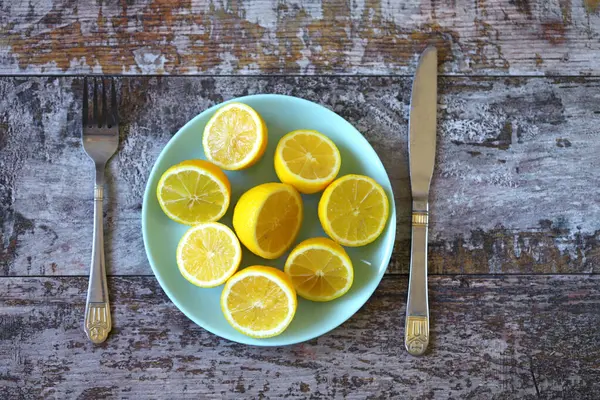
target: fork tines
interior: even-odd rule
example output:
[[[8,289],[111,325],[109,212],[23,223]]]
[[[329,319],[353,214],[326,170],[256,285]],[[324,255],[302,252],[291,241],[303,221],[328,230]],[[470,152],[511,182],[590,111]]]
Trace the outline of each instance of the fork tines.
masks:
[[[89,78],[92,82],[92,95],[90,100],[89,96],[89,85],[88,78],[84,78],[83,97],[83,110],[82,114],[83,120],[83,126],[91,127],[96,126],[99,128],[105,127],[109,128],[118,125],[117,100],[114,78],[96,77]],[[107,91],[110,91],[110,110],[107,101]]]

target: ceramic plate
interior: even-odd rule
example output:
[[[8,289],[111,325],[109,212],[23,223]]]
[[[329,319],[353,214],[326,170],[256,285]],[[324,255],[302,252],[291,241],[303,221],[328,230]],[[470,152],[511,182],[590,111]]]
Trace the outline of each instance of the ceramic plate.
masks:
[[[375,242],[363,247],[346,249],[352,260],[355,271],[355,279],[351,290],[339,299],[325,303],[316,303],[299,298],[297,313],[293,321],[284,333],[276,337],[265,339],[250,338],[234,330],[226,321],[221,311],[219,302],[222,286],[210,289],[198,288],[187,281],[180,275],[175,258],[177,243],[188,227],[172,221],[162,212],[156,197],[156,188],[161,175],[171,166],[187,159],[205,159],[202,144],[203,129],[208,120],[223,103],[206,110],[191,120],[173,137],[160,154],[150,174],[144,196],[142,214],[142,228],[146,253],[153,271],[166,294],[183,313],[201,327],[224,338],[245,344],[269,346],[294,344],[317,337],[333,329],[348,319],[364,305],[378,285],[390,260],[395,238],[396,216],[391,185],[380,159],[364,137],[348,122],[327,108],[303,99],[279,95],[254,95],[231,100],[246,103],[258,111],[265,120],[269,133],[267,150],[259,163],[244,171],[225,171],[232,184],[232,199],[228,212],[221,221],[231,227],[233,208],[241,194],[252,187],[267,182],[278,182],[273,163],[275,148],[280,138],[288,132],[299,129],[314,129],[334,140],[343,158],[339,177],[351,173],[367,175],[373,178],[383,186],[390,200],[390,216],[385,230]],[[319,194],[303,195],[304,207],[304,222],[296,243],[311,237],[325,236],[317,217]],[[264,260],[244,249],[241,268],[256,264],[274,266],[282,269],[288,253],[277,260]]]

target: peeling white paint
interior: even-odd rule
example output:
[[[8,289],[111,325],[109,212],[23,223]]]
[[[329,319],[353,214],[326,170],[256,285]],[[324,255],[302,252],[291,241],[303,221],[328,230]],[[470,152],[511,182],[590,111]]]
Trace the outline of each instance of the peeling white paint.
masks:
[[[304,37],[305,33],[304,29],[300,28],[296,35],[300,40],[304,46],[300,51],[302,58],[296,61],[300,68],[300,73],[308,74],[312,71],[309,71],[310,67],[311,67],[311,63],[310,59],[311,53],[310,47],[305,42]]]
[[[276,5],[271,5],[269,4],[262,8],[255,7],[252,3],[247,3],[244,9],[245,11],[245,19],[252,23],[256,23],[261,26],[267,28],[273,28],[276,24],[277,20],[277,16]]]
[[[93,67],[92,68],[92,73],[97,74],[102,74],[103,72],[102,67],[96,59]]]
[[[219,66],[219,73],[224,74],[233,74],[237,67],[239,60],[233,53],[226,51],[220,52],[220,57],[222,62]]]
[[[348,58],[348,62],[352,65],[363,66],[363,58],[365,53],[365,49],[368,43],[368,39],[357,37],[352,37],[352,49]]]
[[[68,71],[70,73],[88,73],[92,71],[92,69],[88,64],[87,66],[86,58],[84,55],[83,57],[71,59]]]
[[[137,65],[144,74],[159,74],[165,72],[164,66],[166,59],[159,50],[147,48],[141,48],[133,51],[134,57]]]

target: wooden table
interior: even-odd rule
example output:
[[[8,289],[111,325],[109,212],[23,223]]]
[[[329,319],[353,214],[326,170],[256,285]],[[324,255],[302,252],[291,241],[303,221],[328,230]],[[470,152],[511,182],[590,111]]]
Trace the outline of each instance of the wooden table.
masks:
[[[517,0],[401,1],[355,0],[71,1],[32,0],[0,3],[0,373],[0,399],[190,398],[309,399],[331,398],[372,399],[596,399],[600,397],[600,188],[600,3],[596,0]],[[140,225],[142,195],[151,166],[164,145],[185,122],[209,106],[233,97],[256,93],[283,93],[322,103],[354,124],[377,150],[393,182],[398,213],[397,241],[389,272],[374,295],[356,315],[336,330],[308,343],[279,348],[255,348],[222,340],[192,323],[169,301],[153,276],[144,253]],[[432,188],[429,260],[432,327],[430,352],[422,358],[411,358],[402,347],[409,253],[409,190],[407,154],[407,125],[411,81],[418,54],[429,43],[440,48],[439,117],[437,162]],[[82,327],[92,233],[92,167],[81,147],[82,76],[86,74],[118,75],[122,120],[119,151],[110,163],[105,214],[107,258],[114,327],[108,342],[95,346],[85,338]]]

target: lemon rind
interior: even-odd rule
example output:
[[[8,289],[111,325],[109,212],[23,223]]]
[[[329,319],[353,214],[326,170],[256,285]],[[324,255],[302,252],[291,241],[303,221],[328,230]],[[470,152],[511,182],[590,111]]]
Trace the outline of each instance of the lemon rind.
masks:
[[[259,248],[263,254],[258,256],[268,259],[274,259],[278,258],[286,252],[292,245],[297,238],[299,233],[302,226],[302,223],[304,211],[304,206],[301,197],[297,191],[293,186],[289,184],[283,183],[287,187],[282,187],[276,191],[269,194],[257,212],[257,215],[260,215],[265,205],[268,198],[278,193],[285,192],[292,194],[294,198],[298,200],[297,204],[299,209],[298,224],[293,235],[284,247],[284,250],[279,252],[271,252],[267,251],[262,248],[257,240],[255,240],[257,248]]]

